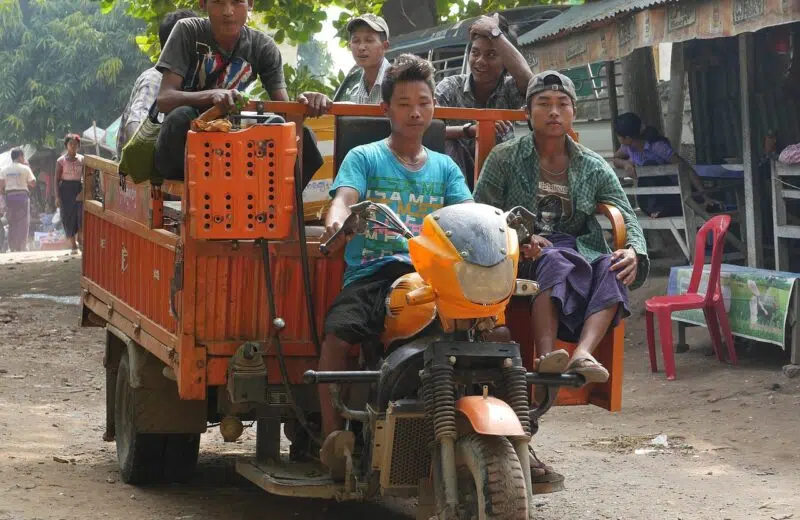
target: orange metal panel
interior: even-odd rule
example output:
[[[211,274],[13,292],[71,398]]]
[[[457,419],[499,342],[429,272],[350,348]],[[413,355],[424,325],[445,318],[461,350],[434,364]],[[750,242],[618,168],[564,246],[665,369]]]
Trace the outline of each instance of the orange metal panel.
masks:
[[[624,321],[602,339],[594,354],[598,361],[609,370],[610,380],[602,384],[590,384],[578,389],[563,388],[559,390],[557,405],[578,405],[593,404],[611,411],[617,411],[621,409],[624,350]],[[506,320],[514,341],[520,343],[523,364],[530,370],[537,355],[535,344],[530,329],[530,305],[528,300],[514,298],[506,311]],[[577,344],[557,341],[556,348],[562,348],[572,354]]]
[[[87,210],[84,214],[84,249],[92,252],[84,256],[83,269],[84,276],[147,318],[171,333],[176,333],[176,321],[170,314],[169,302],[170,282],[173,274],[175,254],[170,248],[155,243],[138,234],[127,230]]]
[[[197,258],[198,283],[197,298],[198,319],[194,330],[198,343],[253,340],[267,341],[271,334],[271,317],[267,316],[268,306],[260,247],[254,243],[241,243],[237,246],[223,241]],[[286,256],[285,242],[270,245],[272,273],[278,314],[287,323],[281,337],[287,342],[312,341],[308,320],[299,250],[295,243],[296,256]],[[321,329],[327,308],[341,288],[344,267],[342,258],[324,258],[318,252],[310,257],[310,269],[318,329]]]
[[[213,132],[189,132],[187,140],[187,178],[189,182],[189,211],[191,219],[189,234],[196,239],[250,239],[261,238],[282,239],[290,235],[294,206],[294,167],[297,149],[294,124],[255,126],[239,131],[223,133]]]
[[[271,382],[281,382],[275,359],[275,351],[272,343],[272,317],[267,315],[268,306],[260,247],[254,243],[239,243],[222,242],[211,245],[204,242],[201,256],[197,256],[197,318],[194,333],[197,343],[204,346],[209,356],[228,356],[243,342],[250,340],[265,343],[268,354],[267,362]],[[300,384],[303,371],[316,365],[316,353],[309,324],[299,251],[296,243],[277,243],[270,246],[272,275],[278,316],[285,320],[286,326],[281,333],[282,344],[290,369],[292,381]],[[318,333],[322,334],[325,313],[341,287],[344,265],[341,257],[325,258],[318,251],[310,256],[310,270]],[[214,361],[216,357],[208,365],[208,384],[224,383],[227,364]],[[293,257],[286,252],[296,252]]]

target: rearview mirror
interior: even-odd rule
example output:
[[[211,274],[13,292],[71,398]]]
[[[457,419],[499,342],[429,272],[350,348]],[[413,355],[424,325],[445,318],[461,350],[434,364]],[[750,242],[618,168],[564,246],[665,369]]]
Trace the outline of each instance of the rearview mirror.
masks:
[[[516,206],[510,210],[505,214],[507,225],[512,229],[516,230],[520,244],[527,244],[534,232],[534,227],[536,220],[535,214],[521,206]]]

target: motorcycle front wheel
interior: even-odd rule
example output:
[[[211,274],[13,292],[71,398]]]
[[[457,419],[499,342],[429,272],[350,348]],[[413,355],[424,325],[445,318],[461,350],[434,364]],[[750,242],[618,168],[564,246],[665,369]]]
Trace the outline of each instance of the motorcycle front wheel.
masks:
[[[459,520],[528,520],[528,504],[524,473],[512,444],[507,438],[481,435],[472,433],[459,439],[456,445],[456,459],[458,475],[459,499]]]

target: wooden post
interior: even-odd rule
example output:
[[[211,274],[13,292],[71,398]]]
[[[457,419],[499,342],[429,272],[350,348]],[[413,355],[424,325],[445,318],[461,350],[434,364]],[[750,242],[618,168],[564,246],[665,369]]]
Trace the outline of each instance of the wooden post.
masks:
[[[93,120],[92,127],[93,125],[93,138],[95,142],[95,150],[97,157],[101,156],[100,151],[100,145],[98,140],[97,129],[96,121]]]
[[[685,79],[684,50],[683,43],[680,42],[672,44],[672,50],[670,74],[670,86],[668,104],[668,109],[665,122],[666,132],[666,136],[670,141],[674,150],[680,154],[680,149],[683,125],[685,94]]]
[[[635,50],[630,54],[622,58],[623,72],[623,90],[625,102],[625,111],[637,114],[645,124],[663,132],[663,115],[659,98],[653,52],[651,47],[643,47]]]
[[[474,186],[477,185],[478,179],[484,162],[495,144],[496,136],[495,125],[494,121],[477,121],[477,130],[475,156]]]
[[[616,81],[615,62],[611,60],[606,62],[607,83],[608,97],[612,130],[611,132],[612,138],[612,148],[614,152],[619,148],[620,144],[614,128],[614,123],[617,116],[619,115],[618,110],[618,101],[616,87]]]
[[[751,90],[753,83],[753,41],[751,32],[739,35],[740,102],[741,112],[742,144],[745,199],[745,213],[747,244],[747,265],[751,267],[761,267],[763,263],[763,247],[761,220],[761,203],[758,186],[756,182],[757,164],[754,159],[751,126],[751,115],[750,106]]]

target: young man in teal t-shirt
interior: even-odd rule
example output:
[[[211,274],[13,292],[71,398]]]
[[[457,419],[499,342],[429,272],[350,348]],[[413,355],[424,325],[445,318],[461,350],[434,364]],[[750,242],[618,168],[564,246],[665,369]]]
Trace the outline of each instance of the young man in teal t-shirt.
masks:
[[[390,138],[352,149],[344,159],[331,190],[333,201],[327,216],[324,240],[339,229],[350,213],[350,206],[366,199],[390,206],[413,232],[418,232],[425,216],[444,206],[473,201],[461,170],[449,156],[426,149],[422,144],[422,139],[433,118],[434,102],[433,68],[430,63],[412,55],[401,55],[388,70],[382,86],[383,108],[390,120],[392,130]],[[320,371],[347,370],[347,353],[351,346],[383,332],[385,313],[385,299],[393,282],[399,277],[414,270],[409,257],[407,240],[401,236],[372,228],[367,234],[354,236],[347,244],[345,254],[347,266],[343,289],[330,308],[325,321],[325,333],[319,365]],[[323,434],[326,439],[322,452],[326,453],[325,444],[331,444],[332,434],[341,428],[341,419],[332,407],[328,385],[320,385]],[[336,468],[330,467],[335,476]]]

